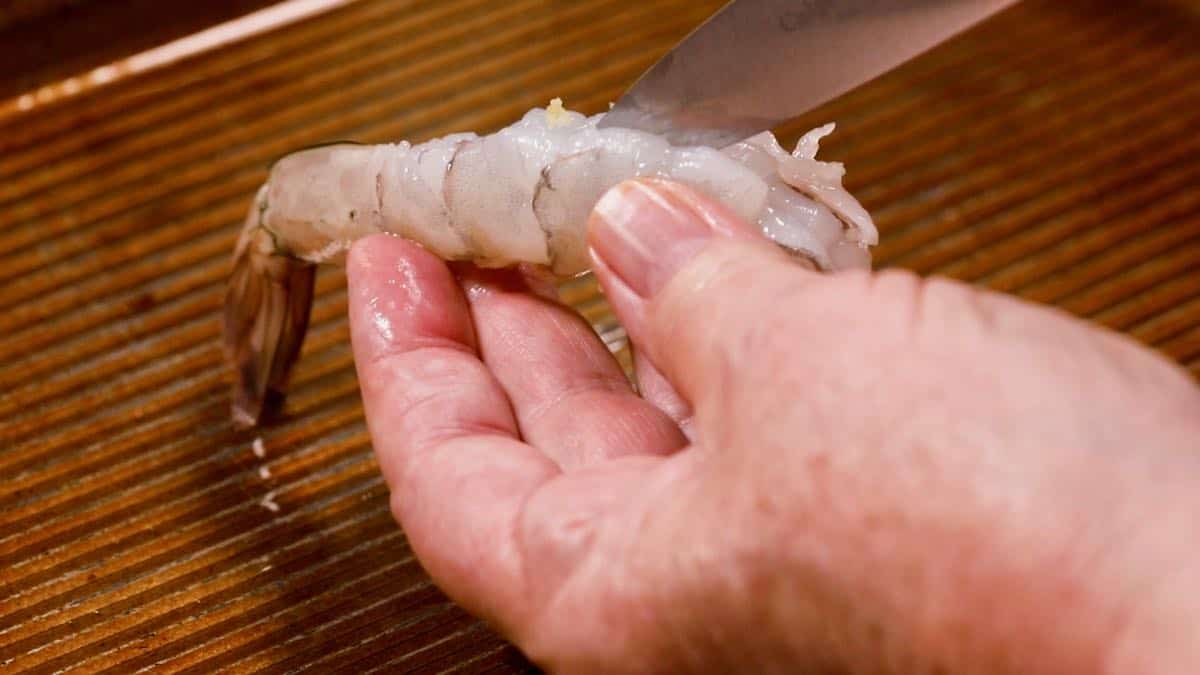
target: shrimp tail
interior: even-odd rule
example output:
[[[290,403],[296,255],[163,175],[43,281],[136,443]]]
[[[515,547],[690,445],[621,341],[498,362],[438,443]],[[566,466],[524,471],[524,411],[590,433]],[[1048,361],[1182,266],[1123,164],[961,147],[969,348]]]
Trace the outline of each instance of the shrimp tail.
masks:
[[[282,399],[290,372],[299,355],[308,324],[313,297],[316,266],[277,249],[273,235],[259,223],[265,192],[260,192],[235,249],[233,268],[225,294],[223,325],[225,354],[235,371],[232,401],[232,416],[236,424],[246,427],[257,425],[269,406]]]

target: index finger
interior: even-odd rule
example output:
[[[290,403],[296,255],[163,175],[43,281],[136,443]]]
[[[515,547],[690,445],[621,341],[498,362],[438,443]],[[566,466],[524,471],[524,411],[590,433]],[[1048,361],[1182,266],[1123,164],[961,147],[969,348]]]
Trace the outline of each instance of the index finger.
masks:
[[[412,546],[433,579],[449,595],[475,613],[506,623],[515,617],[497,617],[498,608],[519,608],[523,592],[522,561],[515,537],[518,519],[526,501],[539,487],[559,473],[556,464],[520,439],[510,403],[496,380],[479,359],[468,305],[459,286],[443,262],[417,245],[381,234],[356,243],[347,260],[352,342],[370,433],[379,464],[392,494],[391,505]]]

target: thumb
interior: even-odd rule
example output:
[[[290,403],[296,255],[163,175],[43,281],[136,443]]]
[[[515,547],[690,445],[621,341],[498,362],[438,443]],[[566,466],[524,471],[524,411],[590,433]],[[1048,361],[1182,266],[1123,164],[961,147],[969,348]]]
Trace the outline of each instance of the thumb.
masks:
[[[721,204],[682,185],[660,180],[633,180],[618,185],[605,194],[597,204],[589,221],[588,236],[595,273],[636,348],[665,376],[686,402],[699,410],[706,395],[728,394],[726,377],[746,364],[770,362],[767,354],[751,353],[764,346],[757,338],[780,296],[799,286],[822,282],[823,276],[810,271]]]
[[[589,220],[588,235],[594,270],[610,302],[635,344],[693,410],[699,423],[730,417],[752,427],[802,391],[815,419],[837,419],[849,404],[872,411],[882,434],[889,419],[899,423],[911,415],[907,400],[933,400],[951,393],[981,408],[965,411],[979,419],[1001,419],[996,402],[1008,401],[1011,419],[1044,419],[1047,406],[1060,406],[1055,427],[1065,430],[1063,443],[1101,431],[1091,421],[1100,409],[1140,411],[1136,420],[1126,413],[1113,416],[1152,429],[1158,438],[1179,419],[1195,419],[1199,391],[1184,370],[1138,343],[1066,314],[948,280],[925,280],[903,272],[821,274],[808,270],[719,203],[681,185],[660,181],[630,181],[614,187],[599,200]],[[1088,406],[1068,408],[1080,387],[1089,388]],[[1045,444],[1048,429],[1037,426]]]

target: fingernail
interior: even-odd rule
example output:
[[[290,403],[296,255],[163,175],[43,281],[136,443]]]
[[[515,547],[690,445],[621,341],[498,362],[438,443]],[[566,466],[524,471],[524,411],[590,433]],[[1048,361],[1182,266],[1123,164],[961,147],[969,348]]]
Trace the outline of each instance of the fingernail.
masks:
[[[398,325],[412,302],[411,296],[420,294],[419,286],[415,283],[413,271],[404,258],[398,255],[392,240],[375,240],[372,246],[353,249],[347,265],[349,277],[352,308],[357,311],[359,320],[352,323],[352,331],[358,342],[372,354],[384,351],[394,342]]]
[[[442,261],[414,243],[381,235],[376,235],[354,246],[347,261],[350,308],[350,326],[356,357],[368,361],[376,355],[391,352],[412,339],[414,330],[467,342],[471,333],[464,300],[453,278]]]
[[[609,190],[595,206],[589,224],[589,240],[594,254],[635,293],[643,298],[653,297],[685,263],[697,254],[713,236],[712,229],[678,192],[661,188],[652,181],[626,181]]]

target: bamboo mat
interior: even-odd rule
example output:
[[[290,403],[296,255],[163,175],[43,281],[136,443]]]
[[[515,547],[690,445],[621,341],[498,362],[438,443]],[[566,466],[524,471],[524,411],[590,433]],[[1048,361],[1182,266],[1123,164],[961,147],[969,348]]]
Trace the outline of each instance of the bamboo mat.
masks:
[[[0,671],[253,671],[518,672],[527,669],[516,652],[432,588],[388,515],[386,493],[371,456],[349,349],[343,276],[322,273],[309,335],[283,419],[263,431],[265,458],[252,453],[253,433],[236,433],[228,422],[227,382],[218,345],[220,296],[237,224],[271,160],[290,149],[332,139],[376,141],[495,129],[555,95],[585,111],[600,111],[649,63],[721,3],[715,1],[519,0],[365,1],[56,103],[0,119]],[[847,162],[849,185],[875,215],[883,233],[878,264],[950,275],[1055,305],[1130,334],[1200,372],[1200,2],[1028,0],[1012,11],[801,121],[785,135],[833,119],[840,123],[824,154]],[[606,334],[614,326],[590,281],[564,291]],[[270,494],[280,509],[273,513],[260,503]]]

